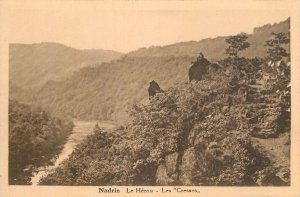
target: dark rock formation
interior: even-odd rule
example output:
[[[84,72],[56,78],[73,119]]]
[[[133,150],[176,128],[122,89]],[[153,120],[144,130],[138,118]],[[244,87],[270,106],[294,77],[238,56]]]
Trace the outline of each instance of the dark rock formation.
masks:
[[[203,75],[207,73],[209,68],[209,66],[211,63],[205,58],[204,57],[202,53],[201,52],[199,56],[196,61],[191,63],[193,64],[189,70],[189,80],[190,82],[194,80],[198,81],[201,80],[202,80]]]
[[[148,89],[149,95],[149,97],[153,97],[154,96],[158,93],[163,92],[163,91],[160,87],[157,82],[153,80],[153,81],[150,82],[150,85]]]
[[[185,150],[182,160],[181,171],[183,173],[181,173],[179,178],[180,182],[184,185],[193,185],[195,184],[193,178],[194,180],[194,176],[196,173],[200,173],[197,171],[201,170],[200,166],[198,166],[202,164],[199,164],[198,160],[194,147],[188,148],[190,149]]]

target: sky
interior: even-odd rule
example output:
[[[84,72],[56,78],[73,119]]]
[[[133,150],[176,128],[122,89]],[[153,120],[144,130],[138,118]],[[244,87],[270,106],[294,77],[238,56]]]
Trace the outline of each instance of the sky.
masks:
[[[197,41],[205,38],[221,36],[232,35],[242,32],[251,33],[254,27],[261,26],[265,24],[283,21],[290,16],[289,10],[282,6],[272,7],[270,3],[261,2],[245,5],[246,3],[228,5],[212,4],[205,1],[178,2],[172,3],[168,1],[154,3],[149,1],[140,2],[138,1],[132,1],[109,3],[106,1],[97,1],[51,1],[28,3],[30,1],[15,1],[5,4],[4,11],[4,20],[8,38],[10,43],[22,43],[57,42],[79,49],[106,49],[127,52],[143,47],[168,45],[178,42],[194,40]]]

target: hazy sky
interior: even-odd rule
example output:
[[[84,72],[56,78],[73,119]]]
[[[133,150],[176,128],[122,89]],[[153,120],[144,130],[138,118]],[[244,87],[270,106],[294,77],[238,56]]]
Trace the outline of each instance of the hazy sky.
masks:
[[[242,4],[237,5],[225,8],[217,4],[213,5],[206,5],[207,2],[191,3],[178,2],[170,4],[168,1],[158,4],[149,2],[143,3],[133,1],[129,1],[125,3],[110,3],[98,1],[65,1],[64,3],[56,1],[52,1],[47,3],[28,3],[28,1],[20,1],[20,3],[14,3],[6,5],[5,21],[9,36],[9,42],[17,43],[57,42],[81,49],[88,49],[92,48],[101,49],[108,49],[126,52],[143,47],[148,47],[152,45],[163,45],[170,44],[182,41],[199,40],[204,38],[236,34],[240,32],[251,33],[254,27],[263,25],[269,23],[279,22],[286,19],[290,13],[284,7],[280,7],[281,10],[275,9],[263,3],[255,8],[248,7]]]

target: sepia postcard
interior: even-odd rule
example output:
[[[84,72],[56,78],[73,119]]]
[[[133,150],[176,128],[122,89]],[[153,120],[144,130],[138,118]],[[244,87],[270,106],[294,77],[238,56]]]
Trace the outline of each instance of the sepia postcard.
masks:
[[[151,1],[144,0],[126,1],[78,0],[0,0],[0,136],[0,197],[27,197],[38,196],[44,197],[144,196],[237,196],[300,197],[300,123],[299,118],[300,78],[300,44],[300,0],[219,0],[179,1],[175,0]]]

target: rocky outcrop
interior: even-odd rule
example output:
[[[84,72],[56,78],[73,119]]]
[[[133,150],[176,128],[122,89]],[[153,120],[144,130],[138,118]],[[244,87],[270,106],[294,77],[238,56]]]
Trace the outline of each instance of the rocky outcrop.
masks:
[[[261,139],[272,138],[277,137],[281,130],[282,115],[284,112],[280,98],[275,92],[270,90],[271,87],[266,85],[263,81],[249,80],[237,77],[227,81],[228,85],[225,92],[215,90],[208,95],[205,106],[202,112],[205,116],[195,124],[189,125],[189,129],[185,129],[177,146],[180,147],[177,151],[164,157],[164,162],[160,164],[156,172],[157,183],[161,185],[262,185],[289,185],[290,181],[288,168],[276,168],[270,163],[269,158],[265,159],[262,153],[249,142],[249,138],[254,137]],[[202,76],[196,79],[203,79],[196,85],[208,80],[207,74],[202,71]],[[207,64],[208,71],[211,64]],[[212,67],[211,72],[215,71]]]
[[[176,153],[171,154],[166,156],[165,158],[165,162],[163,164],[159,165],[156,174],[157,185],[195,185],[195,175],[200,176],[198,175],[202,173],[200,171],[204,169],[203,164],[204,166],[204,162],[198,159],[204,156],[202,153],[196,151],[194,147],[189,147],[191,148],[186,149],[180,162],[179,170],[176,170],[176,166],[178,162],[178,154]]]
[[[90,152],[90,148],[94,152],[91,158],[100,158],[92,166],[90,163],[89,154],[78,149],[76,157],[68,162],[64,170],[69,174],[71,167],[83,171],[76,178],[77,184],[87,184],[86,177],[92,181],[98,180],[96,185],[161,185],[168,186],[172,185],[239,186],[270,185],[289,185],[289,163],[284,164],[284,168],[274,164],[281,164],[289,160],[289,152],[285,151],[280,152],[275,156],[277,144],[289,143],[288,138],[280,143],[274,142],[274,146],[269,146],[269,140],[275,139],[280,130],[279,126],[282,114],[280,100],[272,87],[273,82],[267,86],[263,83],[258,82],[257,71],[241,73],[238,66],[230,75],[216,75],[214,79],[205,73],[201,76],[202,80],[191,83],[180,84],[167,90],[163,93],[156,93],[161,90],[154,80],[152,86],[156,95],[147,105],[134,105],[132,112],[132,123],[114,133],[114,138],[102,136],[92,137],[90,142],[85,144],[82,149]],[[57,180],[55,176],[60,176],[62,170],[57,172],[52,180]],[[82,163],[91,170],[84,170]],[[261,146],[255,146],[254,139],[258,140],[257,144]],[[197,62],[205,61],[203,56]],[[267,151],[269,155],[265,154],[262,150]],[[71,180],[67,175],[65,180]],[[104,181],[98,177],[105,177]],[[208,65],[205,69],[210,65],[205,63],[201,65]],[[108,144],[104,148],[103,144]]]
[[[260,186],[271,186],[276,185],[285,186],[289,185],[290,175],[290,174],[289,170],[285,169],[283,169],[279,171],[271,167],[264,169],[256,172],[253,176],[253,180],[254,179],[256,184]]]
[[[262,85],[256,85],[249,85],[248,87],[250,104],[248,106],[248,111],[246,115],[246,118],[251,126],[251,132],[250,130],[252,136],[264,138],[275,137],[279,134],[280,130],[281,120],[283,112],[281,102],[279,96],[275,93],[268,92]]]
[[[192,65],[189,70],[189,81],[199,81],[204,79],[205,78],[209,78],[214,75],[219,74],[223,74],[223,72],[219,72],[219,71],[223,71],[223,67],[218,64],[214,63],[212,63],[206,59],[202,53],[200,53],[200,54],[196,61],[191,63],[193,64]]]
[[[154,96],[158,93],[163,92],[163,91],[160,87],[156,81],[152,80],[150,83],[148,90],[149,94],[149,97],[153,97]]]
[[[202,53],[200,53],[200,54],[196,61],[194,62],[192,62],[192,66],[191,67],[189,70],[189,80],[190,82],[194,80],[197,81],[202,80],[203,76],[204,75],[208,72],[209,66],[211,63],[206,59]]]
[[[178,158],[178,154],[176,151],[175,153],[167,155],[163,164],[159,165],[156,174],[156,183],[159,185],[174,185],[177,181],[178,171],[177,173],[176,167]]]
[[[159,185],[170,185],[175,181],[169,177],[167,173],[166,165],[164,164],[162,164],[158,166],[155,177],[156,177],[156,184]]]
[[[192,147],[186,150],[185,151],[182,160],[181,169],[181,173],[179,177],[179,179],[183,186],[184,185],[195,185],[195,178],[198,178],[194,176],[197,175],[198,177],[202,175],[201,170],[203,170],[203,168],[204,162],[203,163],[199,162],[199,158],[203,157],[204,155],[199,152],[196,151],[194,147]]]

